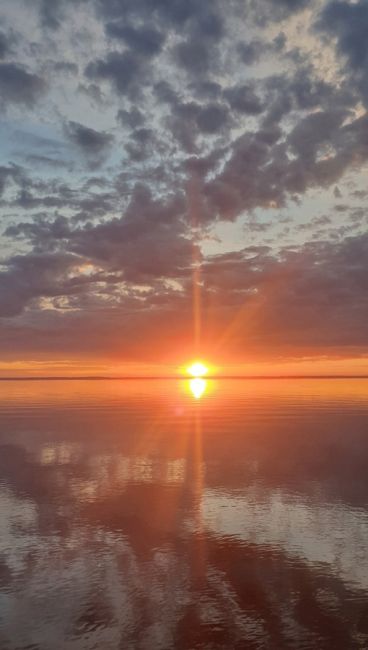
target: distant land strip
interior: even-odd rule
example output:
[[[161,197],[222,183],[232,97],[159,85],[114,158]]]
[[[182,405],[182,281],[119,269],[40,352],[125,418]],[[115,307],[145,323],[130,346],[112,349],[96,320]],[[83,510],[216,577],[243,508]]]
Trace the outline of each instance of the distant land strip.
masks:
[[[150,380],[190,380],[194,378],[190,376],[156,375],[158,376],[137,376],[132,376],[63,376],[36,376],[30,377],[26,376],[16,377],[0,377],[0,381],[80,381],[84,380],[93,381],[105,381]],[[207,380],[285,380],[296,379],[300,380],[307,379],[368,379],[368,375],[207,375],[200,378]]]

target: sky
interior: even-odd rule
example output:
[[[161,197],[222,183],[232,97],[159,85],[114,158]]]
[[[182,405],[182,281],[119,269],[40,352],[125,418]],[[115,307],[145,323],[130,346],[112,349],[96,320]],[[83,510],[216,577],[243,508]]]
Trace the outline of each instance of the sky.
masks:
[[[221,374],[368,374],[368,214],[367,210],[368,118],[368,2],[357,0],[1,0],[0,19],[0,376],[40,375],[157,374],[175,371],[192,358],[204,358]]]

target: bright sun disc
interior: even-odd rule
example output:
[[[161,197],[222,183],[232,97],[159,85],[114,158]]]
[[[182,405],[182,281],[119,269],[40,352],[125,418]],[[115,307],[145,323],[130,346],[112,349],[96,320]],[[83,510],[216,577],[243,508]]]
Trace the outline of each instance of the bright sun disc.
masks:
[[[208,373],[208,369],[203,363],[198,361],[199,362],[195,362],[187,369],[188,373],[194,377],[198,378],[202,377]]]

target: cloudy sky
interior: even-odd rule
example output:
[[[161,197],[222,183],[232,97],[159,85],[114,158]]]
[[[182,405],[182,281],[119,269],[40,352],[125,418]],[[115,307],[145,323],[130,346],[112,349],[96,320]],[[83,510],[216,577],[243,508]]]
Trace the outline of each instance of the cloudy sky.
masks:
[[[2,0],[0,11],[0,347],[0,374],[147,372],[180,365],[198,354],[220,367],[254,372],[368,372],[368,213],[366,209],[368,150],[368,3],[364,0],[59,0]]]

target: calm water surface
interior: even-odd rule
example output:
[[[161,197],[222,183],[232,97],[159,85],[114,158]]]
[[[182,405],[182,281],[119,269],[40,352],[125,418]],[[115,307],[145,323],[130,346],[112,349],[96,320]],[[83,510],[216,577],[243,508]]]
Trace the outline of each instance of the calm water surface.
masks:
[[[97,650],[292,649],[368,649],[368,380],[210,380],[206,384],[164,380],[0,382],[0,650]]]

